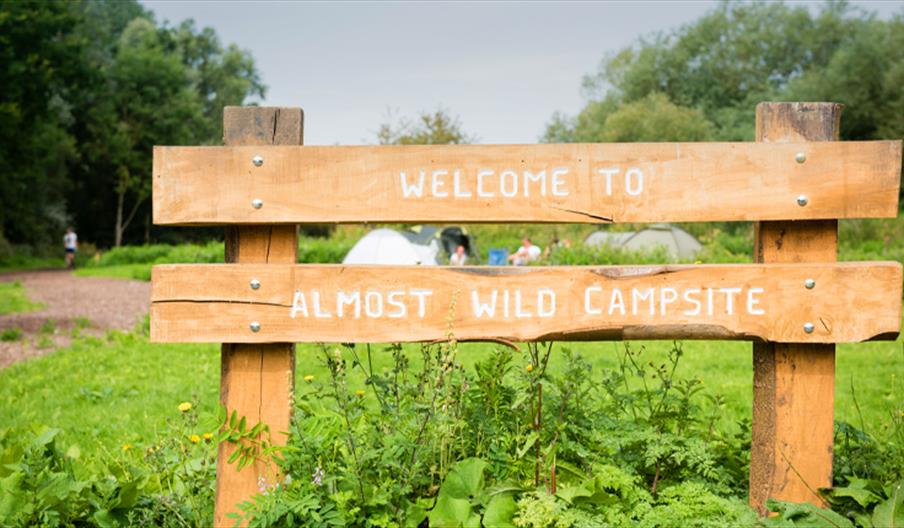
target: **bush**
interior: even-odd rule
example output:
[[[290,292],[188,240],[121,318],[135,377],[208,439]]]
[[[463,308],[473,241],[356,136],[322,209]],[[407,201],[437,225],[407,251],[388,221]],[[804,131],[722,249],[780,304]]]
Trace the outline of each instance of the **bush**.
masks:
[[[392,366],[382,372],[373,371],[370,346],[322,347],[320,356],[330,372],[329,380],[304,379],[296,391],[296,413],[288,444],[279,462],[286,479],[282,484],[268,483],[264,493],[241,506],[251,526],[293,526],[301,519],[320,520],[320,525],[416,526],[428,518],[431,526],[513,523],[519,526],[562,526],[659,525],[663,519],[683,519],[702,527],[751,521],[756,517],[742,498],[746,488],[746,461],[743,439],[718,432],[714,425],[721,411],[717,401],[705,412],[700,382],[673,376],[682,352],[677,344],[665,366],[645,365],[640,352],[625,348],[619,368],[595,376],[584,358],[565,349],[567,369],[558,376],[545,372],[553,346],[528,344],[527,365],[517,365],[510,349],[499,349],[468,373],[457,360],[456,343],[422,346],[415,362],[394,344],[385,351],[393,356]],[[348,371],[360,370],[369,390],[350,390]]]
[[[133,264],[193,263],[209,263],[224,262],[224,247],[222,242],[210,242],[204,245],[187,244],[183,245],[165,245],[161,244],[140,246],[124,246],[112,249],[104,253],[99,253],[97,257],[85,263],[86,267],[103,267]]]

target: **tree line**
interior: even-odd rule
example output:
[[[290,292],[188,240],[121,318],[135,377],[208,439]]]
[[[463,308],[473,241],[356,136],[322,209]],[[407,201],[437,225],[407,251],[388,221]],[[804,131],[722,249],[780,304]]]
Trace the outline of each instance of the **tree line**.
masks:
[[[151,238],[150,201],[152,146],[214,144],[222,142],[222,106],[244,104],[265,96],[265,89],[250,53],[233,45],[224,46],[212,28],[197,28],[191,19],[175,26],[156,22],[153,15],[134,0],[86,0],[65,2],[51,1],[0,2],[0,142],[0,238],[12,243],[38,246],[56,243],[66,225],[76,225],[82,238],[104,246],[143,242]]]
[[[753,141],[755,104],[764,101],[836,101],[846,105],[841,123],[842,140],[898,139],[904,135],[904,9],[887,21],[846,2],[831,1],[812,11],[808,6],[773,2],[722,3],[699,19],[678,29],[646,36],[627,47],[604,57],[596,72],[586,76],[582,86],[589,101],[577,115],[554,114],[541,140],[552,142],[709,141]]]
[[[152,227],[150,216],[151,153],[153,145],[220,144],[223,105],[250,104],[265,97],[265,88],[250,53],[233,45],[224,46],[212,28],[198,29],[191,20],[175,26],[161,24],[136,1],[0,2],[0,131],[0,242],[36,245],[55,243],[66,224],[76,224],[82,237],[104,246],[219,234],[220,230],[170,230]],[[891,139],[904,137],[904,11],[886,20],[846,2],[827,2],[818,8],[773,2],[725,3],[693,22],[673,30],[645,36],[625,48],[605,56],[596,71],[584,77],[585,106],[575,115],[553,114],[540,139],[545,142],[744,141],[754,138],[754,108],[760,101],[834,101],[846,104],[841,133],[845,140]],[[446,109],[422,113],[413,120],[388,116],[374,135],[380,144],[463,143],[476,141]]]

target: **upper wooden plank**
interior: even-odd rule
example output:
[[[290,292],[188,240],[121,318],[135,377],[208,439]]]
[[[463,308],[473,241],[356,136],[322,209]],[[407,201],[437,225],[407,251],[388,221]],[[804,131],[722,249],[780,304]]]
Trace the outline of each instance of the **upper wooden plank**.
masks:
[[[307,147],[154,147],[153,206],[154,222],[163,225],[394,222],[635,222],[789,220],[896,216],[901,165],[901,141],[873,141],[782,144],[712,143],[491,145]],[[805,195],[807,205],[797,203]],[[260,167],[252,161],[260,156]]]
[[[740,339],[811,343],[845,342],[894,337],[900,331],[902,267],[900,263],[866,263],[597,267],[430,267],[311,265],[162,265],[153,267],[151,339],[160,342],[322,342],[382,342],[439,340],[452,335],[461,340],[477,340],[724,339]],[[259,322],[261,330],[252,333],[249,324]],[[807,279],[815,280],[815,288],[805,288]],[[813,323],[813,333],[806,333],[804,324]],[[257,290],[248,286],[254,278],[260,285]]]

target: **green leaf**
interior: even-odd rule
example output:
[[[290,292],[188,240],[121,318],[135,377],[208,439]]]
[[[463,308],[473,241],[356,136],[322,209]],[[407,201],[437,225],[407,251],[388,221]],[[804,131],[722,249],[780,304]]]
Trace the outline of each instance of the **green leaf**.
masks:
[[[530,448],[534,446],[537,441],[539,437],[536,431],[532,431],[528,436],[523,446],[519,449],[517,453],[516,458],[520,459],[525,455]]]
[[[779,513],[780,516],[764,519],[764,523],[768,526],[805,526],[809,528],[854,528],[853,522],[833,511],[825,509],[806,503],[798,503],[779,501],[770,498],[765,505],[771,511]]]
[[[904,528],[904,481],[897,484],[891,491],[889,498],[884,502],[878,505],[873,512],[872,519],[873,525],[877,527],[898,528]]]
[[[458,499],[445,495],[441,494],[437,499],[435,507],[429,514],[429,524],[431,527],[450,528],[457,528],[464,527],[474,515],[471,504],[467,499]]]
[[[589,490],[583,485],[571,486],[560,488],[555,495],[571,505],[576,498],[588,498],[593,496],[593,492]]]
[[[444,495],[458,499],[464,499],[470,501],[477,497],[483,491],[483,474],[487,464],[484,460],[472,457],[461,461],[455,464],[447,476],[440,489],[440,496]]]
[[[505,494],[497,494],[490,499],[483,517],[483,526],[505,528],[514,527],[513,522],[513,518],[516,511],[516,504],[512,494],[507,493]]]
[[[831,498],[840,497],[847,497],[852,499],[860,505],[860,506],[865,508],[872,504],[883,500],[878,496],[867,489],[852,487],[845,487],[841,488],[835,488],[831,490]]]
[[[113,509],[130,509],[136,504],[139,497],[139,490],[136,482],[129,482],[120,489],[118,501]]]

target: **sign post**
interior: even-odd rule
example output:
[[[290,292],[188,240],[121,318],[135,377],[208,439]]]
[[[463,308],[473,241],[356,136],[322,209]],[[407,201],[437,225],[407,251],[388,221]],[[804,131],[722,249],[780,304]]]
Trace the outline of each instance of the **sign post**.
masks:
[[[753,344],[754,381],[749,503],[762,514],[766,513],[765,503],[770,498],[786,501],[824,504],[817,490],[832,486],[834,407],[835,345],[769,342]],[[837,258],[837,219],[810,221],[781,221],[755,223],[755,262],[762,263],[834,262]],[[761,103],[756,110],[756,138],[758,142],[781,143],[808,141],[838,141],[842,105],[834,103]],[[824,287],[818,280],[812,290]],[[831,179],[834,175],[826,173],[824,179]]]
[[[295,353],[293,343],[225,344],[221,353],[221,401],[230,415],[234,410],[253,424],[263,422],[271,427],[273,444],[284,443],[286,437],[278,432],[288,431],[292,409],[291,396],[294,389]],[[300,145],[303,141],[303,111],[299,108],[225,107],[224,112],[224,142],[227,146],[248,145]],[[259,226],[230,226],[226,228],[225,249],[227,263],[252,264],[295,263],[297,256],[297,225]],[[226,462],[236,447],[226,441],[218,446],[216,499],[214,525],[230,527],[233,523],[226,515],[237,511],[236,505],[257,494],[261,483],[273,483],[277,476],[275,466],[256,462],[240,471]],[[243,177],[253,179],[250,169]],[[248,166],[253,168],[255,160],[249,160]],[[196,281],[204,282],[204,277],[195,277]]]
[[[897,215],[901,165],[901,141],[837,142],[841,105],[830,103],[763,103],[757,107],[757,143],[708,143],[302,147],[302,110],[228,107],[224,113],[225,147],[154,147],[154,222],[165,225],[228,225],[225,265],[155,265],[152,274],[151,339],[155,342],[223,342],[221,400],[229,412],[269,426],[273,443],[283,442],[290,425],[295,342],[410,342],[448,339],[500,341],[643,339],[737,339],[754,341],[754,393],[749,502],[763,514],[768,498],[822,504],[817,489],[831,485],[834,400],[834,343],[897,338],[901,323],[902,265],[896,262],[836,262],[838,218],[892,218]],[[754,264],[656,266],[469,267],[295,265],[298,223],[531,222],[605,223],[662,221],[755,221]],[[226,462],[235,447],[225,442],[219,448],[215,525],[229,525],[227,514],[279,478],[276,467],[259,461],[239,472]]]

